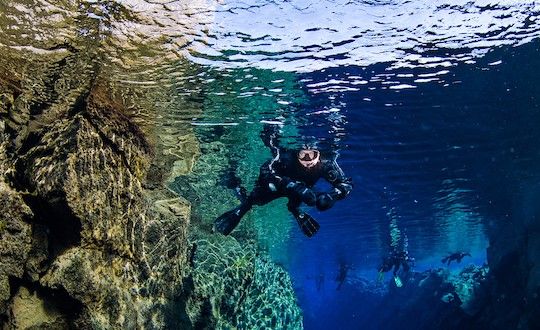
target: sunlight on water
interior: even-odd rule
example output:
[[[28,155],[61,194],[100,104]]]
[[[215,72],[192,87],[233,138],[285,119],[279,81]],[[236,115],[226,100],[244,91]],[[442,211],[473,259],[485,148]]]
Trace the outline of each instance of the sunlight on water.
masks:
[[[313,71],[340,65],[367,65],[383,62],[394,62],[393,67],[419,67],[434,68],[451,66],[457,62],[474,62],[475,58],[487,52],[490,47],[506,44],[515,45],[529,41],[538,35],[538,24],[536,20],[540,8],[535,1],[520,2],[502,1],[495,3],[484,1],[473,2],[467,1],[436,2],[422,1],[321,1],[317,2],[307,1],[281,2],[259,1],[250,4],[234,1],[226,1],[218,10],[211,32],[214,37],[209,41],[210,45],[199,50],[192,58],[200,63],[244,66],[248,65],[280,70]],[[434,49],[447,49],[446,53],[433,54]]]

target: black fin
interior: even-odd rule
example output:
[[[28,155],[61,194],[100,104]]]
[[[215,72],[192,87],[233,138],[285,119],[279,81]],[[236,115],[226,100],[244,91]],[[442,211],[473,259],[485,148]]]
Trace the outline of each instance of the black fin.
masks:
[[[320,227],[319,223],[312,218],[309,214],[305,213],[300,213],[296,218],[297,222],[305,236],[310,237],[314,236],[320,228]]]
[[[241,209],[241,206],[234,209],[225,213],[219,217],[215,220],[213,230],[221,233],[224,235],[229,235],[235,228],[239,223],[241,219],[244,214]]]
[[[246,188],[242,187],[243,186],[239,186],[235,188],[235,191],[237,196],[242,203],[244,203],[247,201],[248,197],[247,191]]]

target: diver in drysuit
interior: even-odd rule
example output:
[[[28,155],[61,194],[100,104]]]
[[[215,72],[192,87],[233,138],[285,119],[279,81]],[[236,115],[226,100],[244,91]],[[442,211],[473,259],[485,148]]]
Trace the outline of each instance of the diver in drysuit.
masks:
[[[298,151],[277,146],[277,133],[278,127],[274,125],[266,125],[261,135],[264,144],[271,149],[273,158],[263,164],[260,168],[260,174],[252,192],[248,196],[245,190],[239,187],[235,190],[240,194],[241,203],[238,207],[225,213],[216,219],[214,223],[214,230],[227,235],[238,225],[242,217],[255,205],[264,205],[278,198],[287,197],[289,201],[287,205],[288,209],[293,215],[302,231],[307,237],[311,237],[319,230],[320,226],[309,214],[302,212],[299,208],[303,203],[309,206],[316,206],[321,212],[332,207],[336,201],[345,198],[352,189],[352,180],[346,177],[333,156],[329,157],[314,147],[305,146]],[[313,187],[320,178],[327,180],[333,187],[332,191],[326,192],[314,192]]]
[[[442,259],[441,260],[442,263],[446,263],[448,267],[451,262],[451,261],[455,261],[458,263],[460,263],[462,259],[466,256],[472,257],[470,253],[460,252],[456,252],[449,255]]]
[[[393,269],[393,276],[397,287],[401,287],[403,285],[401,280],[398,274],[399,269],[402,268],[404,272],[408,272],[410,269],[410,263],[414,262],[414,258],[410,258],[407,251],[401,251],[393,250],[388,256],[384,258],[381,264],[378,269],[378,282],[382,281],[385,273]]]

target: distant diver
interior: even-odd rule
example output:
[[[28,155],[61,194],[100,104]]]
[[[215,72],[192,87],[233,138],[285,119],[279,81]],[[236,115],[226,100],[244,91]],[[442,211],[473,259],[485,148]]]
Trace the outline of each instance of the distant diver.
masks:
[[[299,150],[293,150],[277,146],[278,125],[265,125],[261,137],[265,145],[271,149],[273,158],[263,164],[260,168],[260,174],[252,192],[248,196],[245,189],[239,187],[235,188],[241,200],[241,205],[225,213],[216,219],[214,223],[214,230],[226,235],[230,234],[239,223],[242,217],[255,205],[264,205],[278,198],[285,197],[289,199],[287,206],[289,210],[293,215],[302,231],[307,237],[312,237],[319,229],[321,225],[308,214],[298,209],[302,203],[311,206],[315,206],[321,211],[327,210],[333,206],[336,201],[345,198],[352,190],[352,180],[346,177],[334,157],[327,157],[314,147],[306,146]],[[321,177],[327,180],[333,187],[333,191],[316,193],[312,188]]]
[[[448,267],[449,266],[451,262],[455,260],[458,263],[460,263],[462,259],[466,256],[472,257],[470,253],[460,252],[456,252],[449,255],[442,259],[441,260],[442,263],[446,263]]]
[[[317,291],[319,291],[323,288],[324,284],[325,277],[323,272],[322,274],[322,272],[317,275],[316,279],[315,279]]]
[[[390,254],[384,258],[381,264],[378,269],[378,281],[381,282],[384,278],[384,273],[385,273],[393,269],[393,275],[394,281],[397,287],[402,287],[403,285],[401,279],[398,275],[399,268],[402,268],[404,272],[408,272],[410,269],[410,263],[414,262],[414,258],[410,258],[407,251],[401,251],[393,250]]]
[[[336,280],[338,283],[338,287],[337,285],[336,290],[340,290],[341,287],[345,281],[347,277],[348,273],[348,271],[354,268],[346,263],[340,263],[339,268],[340,266],[339,270]]]

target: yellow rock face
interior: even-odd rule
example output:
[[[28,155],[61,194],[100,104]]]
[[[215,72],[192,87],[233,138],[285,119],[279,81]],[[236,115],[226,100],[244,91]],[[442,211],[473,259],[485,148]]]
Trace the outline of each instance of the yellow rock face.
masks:
[[[68,325],[66,321],[54,305],[47,303],[39,296],[37,292],[32,292],[25,287],[20,287],[17,293],[13,299],[11,313],[12,313],[12,317],[10,326],[16,329],[46,328],[63,329],[68,329]]]

